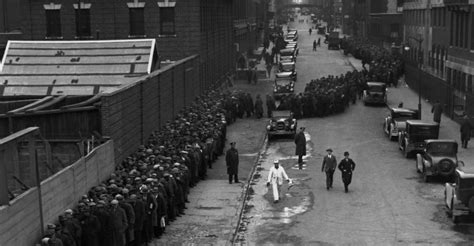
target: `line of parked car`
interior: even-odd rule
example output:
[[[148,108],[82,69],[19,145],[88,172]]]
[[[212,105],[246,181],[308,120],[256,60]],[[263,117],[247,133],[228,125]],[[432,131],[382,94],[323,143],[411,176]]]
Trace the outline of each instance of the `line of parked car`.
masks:
[[[298,31],[289,29],[284,40],[286,44],[285,49],[280,50],[280,58],[275,76],[273,91],[273,96],[275,100],[279,100],[294,93],[295,82],[297,81],[296,62],[296,57],[298,56],[299,50],[297,42],[298,38]],[[267,131],[269,140],[274,136],[278,136],[282,135],[294,137],[297,127],[297,122],[290,110],[280,110],[272,112],[272,116],[267,126]]]
[[[383,123],[383,130],[390,140],[397,140],[399,148],[406,158],[415,157],[415,169],[421,176],[425,182],[429,182],[435,177],[439,177],[450,180],[445,185],[444,199],[448,214],[452,219],[454,223],[458,223],[460,216],[474,213],[474,169],[466,167],[462,161],[458,160],[457,154],[458,150],[458,144],[455,140],[449,139],[438,139],[439,135],[439,124],[435,122],[431,122],[420,120],[420,115],[417,109],[403,108],[389,108],[389,113]]]

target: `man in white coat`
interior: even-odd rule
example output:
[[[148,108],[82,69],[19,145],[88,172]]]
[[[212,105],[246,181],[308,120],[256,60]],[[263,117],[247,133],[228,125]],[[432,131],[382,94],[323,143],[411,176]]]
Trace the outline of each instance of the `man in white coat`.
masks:
[[[278,203],[280,196],[280,189],[283,183],[284,179],[288,181],[291,185],[291,181],[287,175],[283,167],[279,166],[279,162],[280,161],[276,160],[274,162],[274,166],[270,168],[270,172],[269,173],[267,182],[267,186],[270,186],[270,182],[272,185],[273,195],[274,199],[274,203]]]

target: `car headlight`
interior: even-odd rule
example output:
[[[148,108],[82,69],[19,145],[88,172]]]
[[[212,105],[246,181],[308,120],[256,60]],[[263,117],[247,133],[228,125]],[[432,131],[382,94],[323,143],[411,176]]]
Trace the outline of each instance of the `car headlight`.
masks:
[[[274,88],[274,92],[277,92],[277,88]]]
[[[269,125],[267,125],[267,130],[270,130],[271,128],[271,126]]]

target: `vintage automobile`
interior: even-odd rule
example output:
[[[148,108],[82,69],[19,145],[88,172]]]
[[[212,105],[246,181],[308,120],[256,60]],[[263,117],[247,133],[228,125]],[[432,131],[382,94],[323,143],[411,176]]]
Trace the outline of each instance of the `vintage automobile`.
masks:
[[[293,118],[293,114],[288,110],[278,110],[276,111],[272,111],[272,117],[269,121],[267,127],[268,140],[271,140],[273,136],[282,135],[290,136],[294,138],[296,132],[297,126],[297,119]]]
[[[415,120],[419,118],[418,110],[405,108],[390,108],[390,111],[388,115],[385,119],[383,125],[383,130],[388,136],[390,140],[395,140],[398,136],[399,132],[404,131],[405,129],[407,119],[408,120]]]
[[[295,50],[293,49],[284,49],[280,50],[280,60],[290,60],[296,62],[296,57]]]
[[[425,182],[429,182],[429,179],[434,176],[439,176],[449,178],[453,178],[454,172],[458,165],[457,153],[458,149],[458,143],[454,140],[450,140],[430,139],[424,141],[425,146],[422,152],[416,155],[416,166],[417,172],[421,173],[423,178]]]
[[[318,34],[322,35],[326,34],[326,27],[325,26],[322,26],[318,27],[317,35]]]
[[[425,140],[430,139],[438,139],[439,133],[439,124],[434,122],[426,122],[419,120],[407,120],[406,122],[405,131],[399,132],[398,143],[399,141],[399,149],[403,151],[404,155],[407,159],[409,157],[414,153],[419,153],[424,150],[425,146]]]
[[[297,35],[293,34],[288,34],[285,36],[285,40],[290,40],[297,41],[298,37]]]
[[[459,167],[455,170],[454,175],[454,183],[445,183],[445,189],[444,193],[445,197],[445,205],[446,205],[448,214],[452,219],[454,223],[458,223],[461,216],[474,214],[474,166],[466,167],[461,160]]]
[[[298,40],[298,31],[293,29],[294,30],[290,30],[287,32],[287,36],[292,36],[294,37],[293,40],[296,41]]]
[[[298,57],[299,51],[299,49],[296,44],[287,44],[285,48],[286,49],[293,49],[296,57],[297,55]]]
[[[277,100],[284,96],[294,94],[294,82],[291,78],[287,77],[285,78],[276,78],[274,82],[274,92],[273,90],[274,98]]]
[[[289,77],[295,81],[297,80],[297,74],[296,69],[295,62],[280,62],[278,68],[276,75],[277,78]]]
[[[386,104],[387,100],[387,96],[386,94],[387,90],[386,88],[386,84],[381,82],[367,82],[367,85],[366,90],[363,91],[363,99],[364,105],[373,104]]]

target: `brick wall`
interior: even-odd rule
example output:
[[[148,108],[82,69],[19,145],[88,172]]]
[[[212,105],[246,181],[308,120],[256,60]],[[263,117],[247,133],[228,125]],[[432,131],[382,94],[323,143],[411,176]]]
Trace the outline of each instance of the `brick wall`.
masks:
[[[64,169],[60,172],[42,182],[41,188],[44,224],[56,222],[57,216],[64,212],[66,208],[70,208],[76,204],[77,200],[91,188],[107,178],[114,169],[115,165],[113,155],[113,141],[109,141],[95,149],[87,156],[79,160],[74,164]],[[36,187],[29,190],[12,201],[9,206],[0,206],[0,242],[2,246],[34,245],[39,240],[42,226],[40,220],[38,191]]]
[[[120,162],[131,153],[135,151],[139,144],[145,144],[152,131],[157,129],[167,121],[173,119],[183,107],[189,105],[195,97],[201,94],[201,86],[199,78],[199,56],[195,55],[179,61],[174,64],[154,72],[145,78],[133,84],[115,92],[102,97],[101,103],[103,135],[111,137],[115,142],[115,157],[116,162]]]

